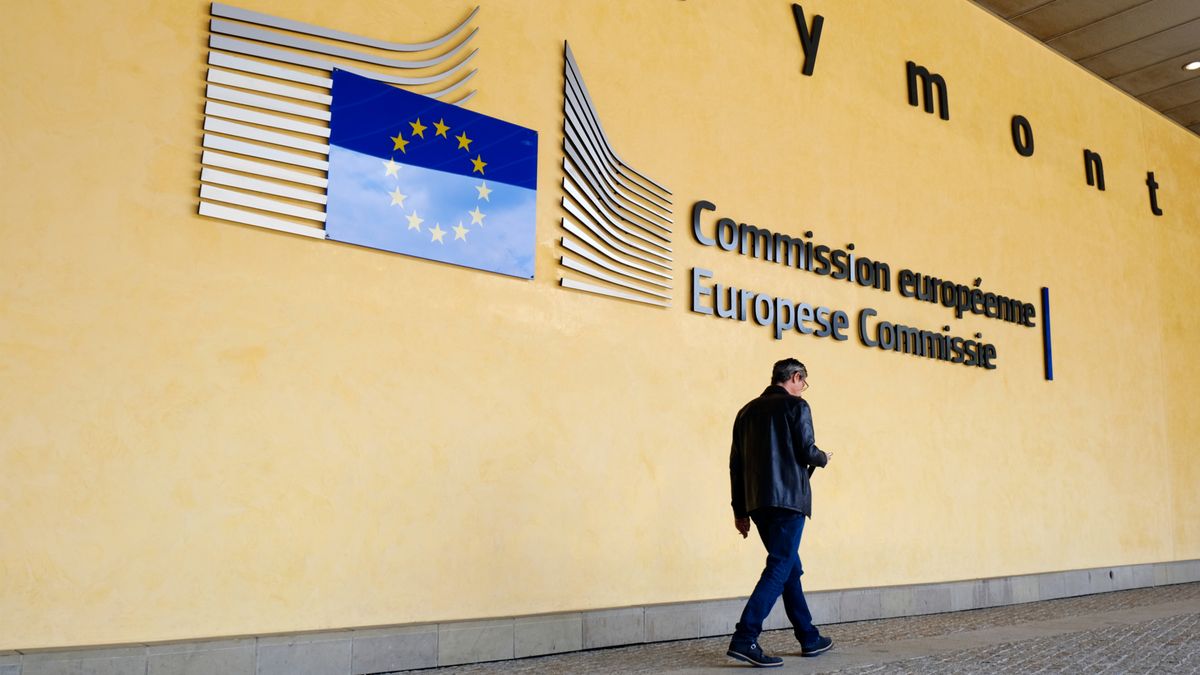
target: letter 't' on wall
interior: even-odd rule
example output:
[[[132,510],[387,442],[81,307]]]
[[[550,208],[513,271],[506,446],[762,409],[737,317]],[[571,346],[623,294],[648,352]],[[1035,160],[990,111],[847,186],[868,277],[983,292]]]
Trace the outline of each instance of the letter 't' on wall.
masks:
[[[805,19],[802,7],[796,3],[792,3],[792,10],[798,31],[804,56],[804,63],[802,69],[802,73],[807,76],[812,76],[814,71],[816,58],[823,27],[824,18],[820,15],[814,15],[812,26],[810,30]]]
[[[944,120],[950,120],[947,83],[940,74],[932,73],[926,68],[912,61],[908,61],[906,67],[909,104],[915,107],[919,105],[919,93],[917,87],[917,79],[921,80],[921,94],[923,94],[924,108],[927,113],[934,113],[933,90],[935,85],[938,90],[938,97],[939,117]]]
[[[1147,172],[1146,186],[1148,186],[1151,211],[1154,216],[1162,216],[1164,211],[1158,206],[1157,195],[1157,190],[1160,186],[1155,180],[1154,172]]]

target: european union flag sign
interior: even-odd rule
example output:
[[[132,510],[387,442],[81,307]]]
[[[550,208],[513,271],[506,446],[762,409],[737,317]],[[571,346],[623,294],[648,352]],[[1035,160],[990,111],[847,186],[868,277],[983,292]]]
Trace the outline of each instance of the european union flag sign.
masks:
[[[534,276],[535,212],[537,132],[337,69],[333,73],[326,235],[330,239],[525,278]]]

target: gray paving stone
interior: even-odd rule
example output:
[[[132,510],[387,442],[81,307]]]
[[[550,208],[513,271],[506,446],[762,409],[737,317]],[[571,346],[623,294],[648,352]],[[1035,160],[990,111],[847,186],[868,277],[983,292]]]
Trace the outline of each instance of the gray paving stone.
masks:
[[[919,615],[954,611],[953,594],[953,589],[944,585],[937,585],[932,584],[913,587],[913,613]]]
[[[1013,604],[1012,578],[992,578],[983,580],[982,588],[983,588],[984,600],[980,607],[994,607]]]
[[[5,665],[0,665],[0,675],[21,675],[21,666],[18,664],[15,665],[9,664]]]
[[[1134,588],[1144,588],[1156,585],[1154,570],[1154,566],[1148,565],[1138,565],[1133,567]]]
[[[814,623],[818,625],[840,622],[841,591],[822,591],[805,594]]]
[[[136,657],[126,657],[106,659],[93,659],[80,661],[79,675],[145,675],[149,663],[145,655]],[[27,669],[23,672],[27,675],[32,675],[35,671]]]
[[[222,675],[255,675],[256,639],[247,639],[151,646],[148,650],[148,662],[147,675],[212,675],[218,673]]]
[[[913,606],[913,593],[911,587],[879,588],[881,611],[879,618],[885,618],[911,615]]]
[[[1093,570],[1088,570],[1088,585],[1089,593],[1102,593],[1114,590],[1114,582],[1115,573],[1110,567],[1105,569]]]
[[[842,621],[855,621],[880,618],[882,611],[881,596],[877,589],[842,590],[842,594],[839,613]]]
[[[990,607],[994,605],[989,603],[989,597],[987,580],[977,580],[973,587],[973,595],[971,601],[970,608],[974,609]]]
[[[514,623],[514,654],[516,658],[581,650],[583,642],[583,620],[582,613],[560,614],[517,618]]]
[[[147,668],[147,649],[142,646],[128,647],[38,652],[24,655],[19,672],[25,675],[144,675]]]
[[[699,608],[693,603],[676,605],[652,606],[645,608],[645,642],[653,642],[669,640],[698,638],[700,634],[701,613]]]
[[[1067,597],[1066,581],[1066,577],[1064,573],[1050,573],[1038,575],[1039,599],[1044,601]]]
[[[1167,566],[1167,579],[1169,584],[1179,584],[1200,581],[1200,561],[1181,561],[1172,563]]]
[[[745,599],[735,599],[733,600],[713,601],[705,604],[701,614],[700,632],[702,637],[711,636],[728,636],[733,634],[745,604]]]
[[[947,584],[951,594],[951,609],[954,611],[964,611],[976,608],[975,601],[977,593],[977,587],[981,587],[981,583],[977,581],[964,581]]]
[[[1134,566],[1121,566],[1112,568],[1113,575],[1112,584],[1112,590],[1128,590],[1135,587],[1134,570]]]
[[[80,675],[82,671],[82,661],[77,659],[65,659],[63,660],[43,661],[24,665],[17,672],[27,675]]]
[[[583,616],[583,635],[584,649],[590,649],[610,646],[642,643],[645,639],[644,616],[644,608],[640,607],[585,612]]]
[[[438,631],[436,625],[357,630],[352,632],[352,654],[351,671],[353,675],[432,667],[437,665],[438,651]]]
[[[509,619],[474,621],[440,624],[438,635],[438,665],[449,665],[510,659],[514,657],[515,635],[514,620]]]
[[[12,651],[0,651],[0,666],[20,665],[21,661],[21,656],[18,652]]]
[[[770,613],[763,623],[764,630],[778,630],[791,627],[791,623],[786,613],[786,609],[781,599],[777,600]]]
[[[1037,601],[1039,598],[1039,585],[1038,580],[1035,576],[1030,575],[1026,576],[1015,577],[1011,579],[1011,603],[1024,603]]]
[[[1073,570],[1060,573],[1063,577],[1064,583],[1064,591],[1065,597],[1072,597],[1076,596],[1087,595],[1091,593],[1091,582],[1089,570]]]
[[[352,642],[350,631],[331,633],[282,637],[260,638],[257,647],[257,675],[350,675]]]
[[[1169,577],[1170,577],[1169,570],[1166,565],[1156,565],[1154,571],[1155,585],[1161,586],[1171,583]]]

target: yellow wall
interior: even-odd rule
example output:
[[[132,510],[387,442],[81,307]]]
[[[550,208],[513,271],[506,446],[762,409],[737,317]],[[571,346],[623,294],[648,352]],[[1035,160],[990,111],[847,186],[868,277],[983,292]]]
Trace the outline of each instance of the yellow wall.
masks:
[[[734,411],[764,386],[772,361],[792,354],[809,363],[818,442],[837,456],[815,481],[816,513],[802,547],[810,590],[913,583],[1200,557],[1200,413],[1197,408],[1200,271],[1200,140],[962,0],[803,2],[827,19],[814,77],[804,77],[788,1],[482,0],[475,109],[540,131],[536,280],[528,282],[195,216],[208,8],[204,1],[83,3],[55,0],[12,7],[0,25],[0,188],[3,192],[0,322],[0,650],[423,622],[746,595],[763,558],[756,543],[735,536],[728,506],[728,432]],[[674,306],[662,311],[558,288],[563,38],[569,39],[609,135],[629,162],[669,187],[676,196]],[[949,310],[698,246],[688,234],[689,207],[699,198],[716,202],[720,215],[838,245],[851,242],[873,259],[987,287],[1036,303],[1041,285],[1052,290],[1056,381],[1043,381],[1040,331],[976,317],[955,321]],[[984,335],[999,348],[999,370],[987,372],[793,334],[776,343],[767,329],[690,313],[688,272],[694,265],[716,271],[714,280],[855,312],[869,305],[890,321]],[[422,41],[459,21],[472,3],[243,0],[237,5],[349,31]],[[904,62],[913,58],[950,81],[950,123],[906,105]],[[1017,113],[1033,122],[1038,152],[1027,160],[1012,150],[1008,120]],[[1083,184],[1082,148],[1103,152],[1107,192]],[[1145,171],[1156,171],[1164,217],[1149,215]]]

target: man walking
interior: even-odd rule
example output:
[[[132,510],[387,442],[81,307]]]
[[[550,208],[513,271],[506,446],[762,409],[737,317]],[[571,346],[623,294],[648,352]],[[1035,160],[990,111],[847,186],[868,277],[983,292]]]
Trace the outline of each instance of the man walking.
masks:
[[[744,609],[726,654],[758,667],[778,667],[784,660],[764,654],[757,641],[765,619],[782,593],[786,612],[801,647],[801,656],[813,656],[831,648],[832,640],[819,634],[805,600],[800,579],[803,572],[798,552],[806,516],[811,516],[810,476],[816,467],[826,467],[832,453],[823,452],[815,446],[810,406],[800,396],[808,387],[806,367],[799,361],[789,357],[774,364],[771,385],[757,398],[746,404],[738,413],[734,424],[730,462],[732,503],[737,531],[745,538],[753,521],[768,554],[764,569]]]

